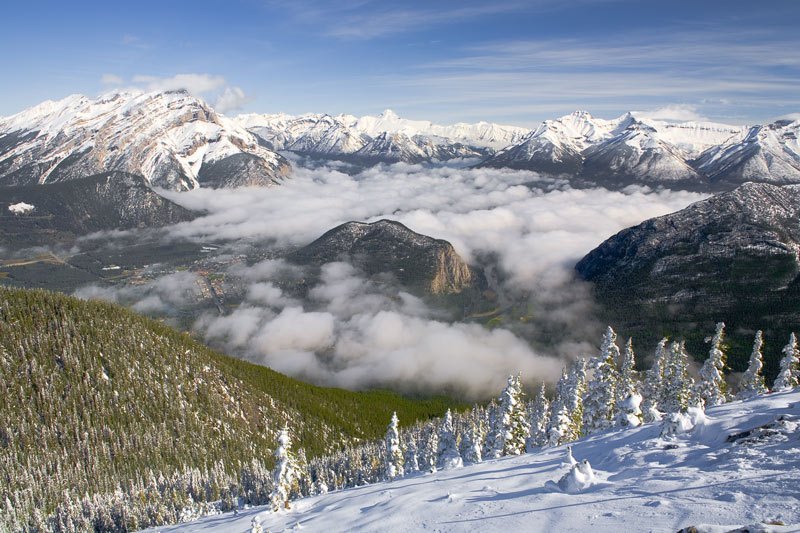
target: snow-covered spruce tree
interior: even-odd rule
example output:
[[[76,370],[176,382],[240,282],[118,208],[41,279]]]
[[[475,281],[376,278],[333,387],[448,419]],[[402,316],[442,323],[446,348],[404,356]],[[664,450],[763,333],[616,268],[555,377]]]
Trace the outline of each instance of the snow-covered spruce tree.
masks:
[[[780,371],[773,385],[773,390],[777,391],[788,390],[797,387],[800,381],[800,354],[795,333],[791,333],[788,344],[783,348],[782,352],[784,355],[780,362]]]
[[[547,430],[550,419],[550,403],[546,396],[545,382],[542,382],[535,400],[529,404],[528,412],[530,427],[530,435],[526,444],[526,450],[530,452],[539,447],[547,445]]]
[[[586,386],[586,360],[582,358],[573,362],[569,370],[562,373],[562,377],[557,386],[556,398],[551,409],[552,413],[548,430],[548,444],[554,446],[577,440],[582,435],[583,407],[583,398]]]
[[[507,455],[518,455],[525,452],[525,444],[530,433],[530,427],[526,418],[526,412],[521,385],[520,375],[510,375],[507,380],[507,384],[499,398],[499,408],[498,415],[495,420],[494,437],[494,447],[493,458]]]
[[[753,347],[747,369],[743,376],[741,384],[741,388],[737,396],[738,399],[747,399],[767,392],[764,377],[762,374],[763,364],[763,356],[762,352],[763,340],[763,334],[761,330],[758,330],[755,335]]]
[[[273,486],[273,490],[270,496],[270,500],[273,511],[278,511],[284,508],[289,509],[289,500],[297,482],[296,462],[291,450],[291,441],[287,427],[280,432],[278,439],[278,445],[274,453],[275,463],[272,474]]]
[[[617,381],[620,377],[616,366],[621,352],[616,344],[616,332],[609,326],[604,334],[599,357],[591,358],[590,365],[591,378],[588,383],[583,403],[583,427],[586,434],[605,429],[613,426],[614,420]]]
[[[629,338],[626,345],[620,370],[619,379],[616,390],[615,409],[615,421],[617,426],[624,427],[635,427],[641,425],[642,421],[642,412],[640,406],[643,398],[639,392],[639,382],[638,373],[635,369],[635,355],[631,338]]]
[[[724,369],[726,365],[726,356],[723,348],[725,323],[719,321],[716,325],[715,334],[710,338],[711,346],[708,357],[700,371],[700,380],[697,386],[696,393],[699,399],[703,401],[706,407],[710,407],[723,404],[727,401],[727,386],[724,375]]]
[[[467,427],[461,437],[460,446],[460,454],[463,460],[464,464],[476,464],[482,462],[482,448],[483,432],[481,428],[481,420],[470,416]]]
[[[411,473],[419,471],[418,451],[416,442],[417,438],[417,431],[413,429],[404,434],[403,442],[405,443],[404,464],[404,469],[406,473]]]
[[[388,426],[384,441],[385,443],[385,460],[384,462],[386,478],[390,480],[404,476],[404,456],[400,441],[398,430],[399,421],[396,412],[394,412]]]
[[[645,380],[643,386],[643,402],[642,409],[644,422],[660,421],[662,414],[660,410],[665,397],[665,373],[668,357],[667,338],[663,338],[657,345],[652,366],[645,372]]]
[[[433,423],[428,421],[423,428],[422,435],[423,443],[420,458],[420,470],[435,472],[438,458],[438,433]]]
[[[446,469],[458,468],[463,466],[463,461],[459,452],[453,428],[453,421],[451,411],[448,409],[439,429],[438,437],[437,469]]]
[[[670,346],[667,357],[664,376],[664,388],[662,404],[662,410],[666,413],[675,413],[684,412],[693,401],[694,381],[689,374],[689,357],[686,351],[684,342],[673,341]]]
[[[483,450],[482,454],[483,458],[488,459],[498,458],[497,449],[495,445],[495,441],[497,437],[496,433],[497,423],[497,419],[501,416],[500,409],[495,400],[492,399],[485,410],[484,417],[484,424],[486,431],[483,446]]]

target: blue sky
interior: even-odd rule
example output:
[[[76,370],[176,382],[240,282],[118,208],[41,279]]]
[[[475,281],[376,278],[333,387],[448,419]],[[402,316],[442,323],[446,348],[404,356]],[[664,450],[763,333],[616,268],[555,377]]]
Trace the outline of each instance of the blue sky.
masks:
[[[485,120],[526,126],[584,108],[601,117],[612,117],[633,109],[677,119],[706,118],[735,123],[761,122],[800,111],[800,1],[766,0],[757,3],[734,0],[655,1],[593,0],[396,1],[342,0],[334,3],[315,0],[141,1],[133,2],[8,2],[3,8],[0,115],[9,115],[44,100],[79,93],[93,96],[114,88],[136,87],[146,89],[185,87],[231,114],[239,112],[312,112],[376,114],[388,107],[408,118],[427,118],[443,123]]]

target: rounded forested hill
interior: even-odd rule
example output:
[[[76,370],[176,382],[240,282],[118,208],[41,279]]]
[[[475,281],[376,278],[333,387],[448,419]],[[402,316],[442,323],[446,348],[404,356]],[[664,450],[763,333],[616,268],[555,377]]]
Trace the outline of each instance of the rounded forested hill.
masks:
[[[120,483],[187,468],[224,468],[232,473],[255,458],[268,464],[278,430],[288,425],[297,447],[303,447],[310,457],[330,452],[358,439],[375,439],[382,435],[393,411],[406,423],[439,415],[454,404],[446,399],[412,400],[384,391],[359,393],[308,385],[262,367],[221,355],[169,327],[112,304],[83,301],[53,292],[0,288],[0,497],[24,508],[50,511],[68,488],[74,495],[114,492]]]

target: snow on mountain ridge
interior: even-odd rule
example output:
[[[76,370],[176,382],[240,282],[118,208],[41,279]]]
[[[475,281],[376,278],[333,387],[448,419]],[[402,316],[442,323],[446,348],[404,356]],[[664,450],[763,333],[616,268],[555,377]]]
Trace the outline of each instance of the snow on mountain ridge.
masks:
[[[260,145],[257,138],[234,120],[219,115],[207,104],[183,91],[152,92],[131,91],[105,94],[94,100],[77,94],[58,101],[49,101],[0,121],[0,143],[9,148],[0,152],[1,180],[12,184],[43,183],[81,177],[110,170],[120,170],[144,175],[153,185],[179,190],[199,187],[201,166],[243,153],[249,154],[263,161],[266,181],[278,179],[288,165],[284,159]]]

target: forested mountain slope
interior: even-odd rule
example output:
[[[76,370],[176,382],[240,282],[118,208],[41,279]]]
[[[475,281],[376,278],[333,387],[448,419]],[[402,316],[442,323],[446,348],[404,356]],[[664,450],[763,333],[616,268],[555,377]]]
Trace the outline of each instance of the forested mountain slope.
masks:
[[[68,492],[76,501],[86,493],[106,493],[192,469],[211,479],[214,473],[237,476],[253,459],[268,465],[277,432],[286,425],[311,458],[357,439],[376,439],[394,410],[408,421],[438,415],[451,403],[442,399],[415,401],[382,391],[360,393],[310,386],[259,366],[226,357],[157,322],[111,304],[85,301],[49,292],[0,288],[0,480],[0,501],[7,499],[18,517],[28,517],[36,511],[47,515]],[[208,495],[217,500],[219,493]]]

